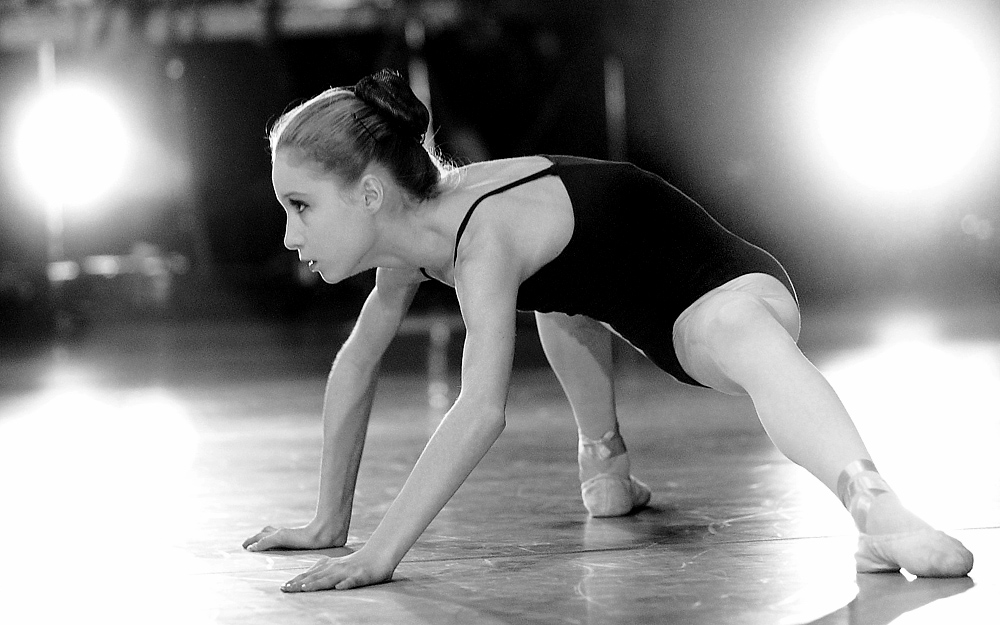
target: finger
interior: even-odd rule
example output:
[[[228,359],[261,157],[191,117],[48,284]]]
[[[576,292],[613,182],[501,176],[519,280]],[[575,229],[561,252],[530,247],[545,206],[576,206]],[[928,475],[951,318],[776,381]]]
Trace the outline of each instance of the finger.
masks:
[[[287,593],[302,592],[302,585],[294,579],[288,581],[280,587],[280,590]]]
[[[324,576],[314,576],[305,574],[301,574],[285,583],[281,588],[282,591],[289,592],[304,592],[323,589]]]
[[[302,583],[320,568],[325,566],[331,559],[327,557],[323,557],[306,571],[288,580],[281,588],[282,590],[291,591],[300,591]]]
[[[301,585],[300,580],[303,575],[298,575],[287,581],[282,585],[280,589],[285,592],[297,592],[301,589]]]
[[[339,568],[335,568],[322,574],[314,575],[306,578],[300,585],[302,592],[308,592],[333,589],[347,577],[347,573]]]
[[[269,525],[264,527],[261,531],[257,533],[243,542],[243,547],[246,548],[252,544],[259,541],[263,537],[269,534],[272,534],[278,530],[274,527]]]
[[[288,592],[298,592],[302,591],[302,585],[308,574],[308,571],[295,576],[282,585],[281,590]]]
[[[306,591],[323,590],[333,588],[335,584],[342,580],[346,575],[339,563],[326,557],[325,561],[319,562],[309,570],[290,581],[287,585],[299,590]]]
[[[280,591],[287,593],[292,593],[303,592],[303,589],[301,583],[293,583],[291,580],[280,587]]]
[[[328,574],[334,569],[335,563],[331,562],[328,557],[317,562],[305,572],[299,575],[295,581],[300,584],[314,582]]]
[[[281,529],[264,536],[254,543],[248,546],[247,549],[251,551],[262,551],[285,546],[285,530]]]

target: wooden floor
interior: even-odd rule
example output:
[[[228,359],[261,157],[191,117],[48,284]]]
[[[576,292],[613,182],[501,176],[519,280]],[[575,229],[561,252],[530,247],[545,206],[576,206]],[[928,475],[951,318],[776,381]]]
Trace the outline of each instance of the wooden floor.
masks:
[[[1000,606],[1000,326],[995,311],[885,310],[860,318],[833,310],[807,319],[803,345],[851,408],[879,466],[910,507],[963,541],[976,554],[976,567],[967,579],[917,579],[905,574],[855,575],[852,556],[855,538],[850,520],[830,492],[772,448],[747,403],[675,384],[635,359],[623,359],[619,389],[622,425],[637,475],[655,489],[650,507],[627,518],[589,520],[578,498],[573,420],[552,374],[528,357],[515,374],[505,434],[400,565],[391,584],[344,592],[282,594],[278,586],[310,565],[322,552],[247,553],[240,542],[266,524],[303,524],[313,512],[319,459],[321,394],[330,345],[311,329],[245,324],[95,327],[81,343],[3,358],[0,368],[0,537],[0,622],[5,623],[377,623],[407,624],[542,623],[663,623],[830,624],[995,623]],[[362,467],[348,549],[364,543],[396,494],[433,426],[424,373],[393,368],[381,382]],[[419,341],[398,347],[396,357],[421,361]]]

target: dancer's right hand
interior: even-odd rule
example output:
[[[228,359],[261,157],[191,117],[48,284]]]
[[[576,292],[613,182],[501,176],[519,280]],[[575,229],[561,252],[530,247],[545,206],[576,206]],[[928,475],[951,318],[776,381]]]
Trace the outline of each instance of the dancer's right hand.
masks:
[[[271,526],[264,527],[261,531],[244,541],[242,546],[249,551],[261,551],[275,549],[306,550],[321,549],[343,546],[346,542],[346,531],[339,535],[331,535],[321,531],[310,524],[302,527],[290,528],[278,528]]]

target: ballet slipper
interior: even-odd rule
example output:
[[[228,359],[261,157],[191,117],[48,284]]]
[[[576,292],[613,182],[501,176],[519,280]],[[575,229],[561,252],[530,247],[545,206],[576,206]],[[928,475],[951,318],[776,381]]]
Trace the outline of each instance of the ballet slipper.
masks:
[[[627,514],[636,508],[646,505],[651,497],[651,489],[631,475],[626,479],[621,476],[607,473],[603,473],[581,482],[581,489],[584,505],[592,517],[607,517],[622,516]]]
[[[879,473],[871,459],[863,458],[848,464],[839,476],[837,490],[839,497],[854,519],[860,533],[856,557],[857,571],[861,573],[896,572],[902,568],[919,577],[961,577],[967,575],[973,565],[973,555],[962,543],[942,532],[934,529],[905,509],[899,499]],[[867,531],[873,529],[891,530],[884,533]],[[892,528],[902,528],[903,532],[892,532]]]
[[[961,577],[967,575],[973,567],[973,555],[961,542],[938,530],[927,529],[900,533],[884,534],[860,534],[856,556],[857,572],[862,573],[897,572],[901,568],[918,577]]]

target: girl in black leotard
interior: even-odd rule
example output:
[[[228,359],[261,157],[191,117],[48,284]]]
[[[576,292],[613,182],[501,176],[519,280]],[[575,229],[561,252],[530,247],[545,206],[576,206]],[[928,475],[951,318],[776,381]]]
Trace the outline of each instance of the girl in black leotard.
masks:
[[[271,131],[273,186],[286,215],[285,244],[330,284],[377,266],[376,282],[351,335],[338,354],[327,384],[320,492],[315,519],[300,528],[265,528],[243,544],[248,550],[328,548],[346,543],[356,476],[380,357],[396,332],[420,283],[432,278],[455,287],[466,326],[461,393],[426,446],[401,492],[365,546],[344,558],[324,559],[282,587],[287,592],[350,588],[389,580],[402,557],[501,434],[512,361],[516,309],[535,310],[544,349],[572,405],[580,436],[579,456],[584,504],[595,517],[621,515],[649,501],[650,489],[630,475],[628,455],[618,428],[610,375],[611,331],[619,334],[680,381],[751,397],[767,433],[785,455],[808,470],[840,498],[860,529],[858,571],[907,570],[917,575],[960,576],[972,569],[972,555],[957,541],[931,527],[904,508],[877,471],[847,412],[828,383],[795,346],[800,324],[797,304],[789,277],[774,258],[725,230],[694,202],[657,177],[629,165],[563,157],[525,157],[447,170],[421,145],[429,115],[398,74],[383,70],[352,87],[328,90],[283,116]]]

